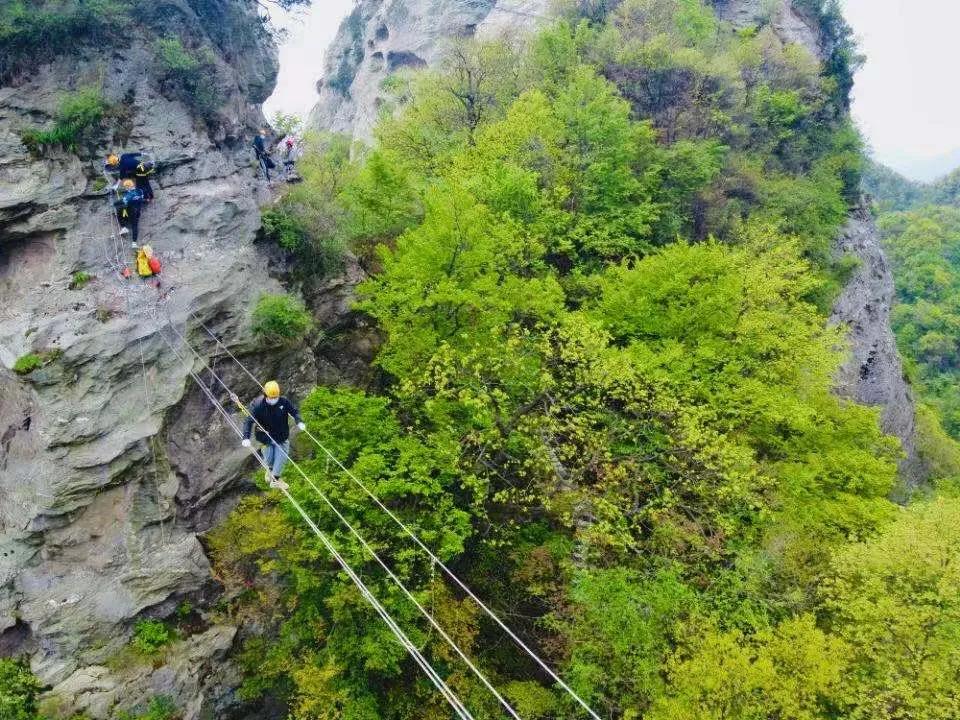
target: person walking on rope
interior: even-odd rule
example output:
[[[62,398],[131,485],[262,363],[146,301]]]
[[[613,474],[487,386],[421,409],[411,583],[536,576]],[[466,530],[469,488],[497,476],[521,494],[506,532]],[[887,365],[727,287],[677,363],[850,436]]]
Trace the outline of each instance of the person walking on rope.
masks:
[[[250,435],[256,423],[255,439],[266,447],[262,456],[270,469],[268,480],[271,487],[286,489],[287,485],[280,480],[280,476],[289,457],[290,443],[289,418],[293,418],[301,431],[307,428],[300,416],[298,408],[288,399],[280,395],[280,388],[277,382],[271,381],[264,385],[262,396],[256,399],[249,405],[243,433],[242,446],[248,449],[251,445]]]
[[[145,202],[151,202],[154,198],[154,193],[149,178],[155,171],[154,162],[142,152],[126,153],[119,156],[112,154],[108,156],[104,164],[104,168],[109,174],[122,180],[131,179],[135,181],[137,187],[143,194]]]
[[[270,157],[266,147],[267,129],[262,127],[254,139],[252,144],[255,151],[258,163],[263,171],[268,182],[271,182],[270,170],[275,168],[275,163]]]
[[[142,191],[136,187],[134,179],[126,179],[121,182],[120,189],[117,194],[117,199],[114,204],[121,229],[120,235],[132,234],[132,247],[138,247],[139,223],[144,197]]]

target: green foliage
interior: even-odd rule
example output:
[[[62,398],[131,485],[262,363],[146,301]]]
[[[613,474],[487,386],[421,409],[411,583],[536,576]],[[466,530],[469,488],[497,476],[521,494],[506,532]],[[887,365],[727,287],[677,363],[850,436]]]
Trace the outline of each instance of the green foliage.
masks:
[[[161,70],[162,87],[167,93],[183,102],[200,118],[209,121],[213,120],[222,100],[222,94],[218,85],[218,69],[213,51],[208,47],[202,46],[196,49],[186,47],[179,37],[171,36],[155,40],[155,51],[158,65]]]
[[[343,266],[345,251],[345,212],[339,200],[342,189],[351,176],[348,139],[338,136],[322,139],[315,136],[308,136],[309,149],[298,162],[297,171],[303,182],[290,187],[281,200],[262,214],[264,235],[289,252],[295,260],[294,277],[308,285],[318,282],[335,273]]]
[[[879,210],[883,212],[915,210],[927,205],[944,205],[960,207],[960,168],[932,183],[923,183],[909,180],[898,173],[878,163],[870,161],[867,165],[867,171],[864,176],[864,190],[872,196]]]
[[[251,329],[262,340],[279,344],[293,344],[305,338],[313,330],[313,322],[301,299],[285,294],[262,294],[253,309]]]
[[[156,653],[174,640],[174,633],[166,624],[158,620],[146,619],[137,622],[131,642],[132,646],[139,651],[148,655]]]
[[[78,271],[72,274],[70,285],[69,283],[69,289],[74,290],[81,290],[95,278],[90,274],[84,271]]]
[[[37,713],[37,696],[42,688],[37,678],[30,672],[28,665],[24,662],[8,659],[0,658],[0,716],[6,720],[41,720]]]
[[[890,532],[899,446],[879,429],[878,412],[834,397],[834,376],[843,359],[843,331],[827,325],[824,300],[855,266],[828,253],[860,179],[860,139],[837,109],[839,79],[798,46],[784,46],[768,27],[735,33],[698,0],[630,0],[590,7],[591,24],[572,12],[523,47],[463,45],[441,71],[409,78],[399,112],[383,116],[372,148],[351,147],[342,137],[319,140],[302,165],[305,180],[264,217],[265,233],[308,266],[301,248],[336,239],[371,267],[357,304],[381,335],[377,391],[319,388],[303,403],[304,418],[331,451],[542,651],[604,716],[630,718],[836,718],[865,706],[844,683],[856,620],[838,620],[822,589],[848,548]],[[267,497],[252,497],[209,537],[212,554],[238,614],[258,630],[239,653],[248,673],[243,695],[283,698],[293,720],[335,716],[397,720],[442,715],[441,701],[291,510]],[[465,603],[438,582],[429,563],[336,467],[304,447],[297,461],[526,717],[576,717],[578,712]],[[439,663],[478,719],[500,712],[313,493],[291,472],[291,491],[433,662]],[[887,655],[891,667],[904,666],[899,651]]]
[[[111,109],[98,87],[87,87],[64,96],[61,100],[56,114],[54,127],[48,130],[26,130],[21,132],[21,140],[33,154],[41,154],[47,147],[58,146],[75,153],[81,145],[89,145],[96,142],[103,130],[103,121]]]
[[[19,358],[14,364],[13,369],[15,373],[22,375],[26,375],[42,367],[45,363],[42,354],[36,353],[30,353]]]
[[[937,410],[947,431],[956,439],[960,439],[960,208],[930,206],[916,211],[885,215],[879,220],[885,244],[893,266],[898,303],[894,309],[892,319],[899,346],[926,401]]]
[[[900,518],[877,538],[839,552],[823,589],[824,601],[830,624],[847,646],[848,666],[842,676],[842,716],[852,718],[950,718],[960,710],[954,691],[960,676],[960,500],[942,498],[919,503],[903,512]]]
[[[867,162],[863,179],[863,189],[874,201],[881,211],[905,211],[923,203],[929,194],[922,184],[910,180],[893,170],[873,160]]]
[[[116,720],[177,720],[180,716],[180,711],[171,698],[162,695],[153,697],[149,702],[145,709],[137,709],[119,712],[116,717]]]
[[[242,661],[254,670],[243,691],[248,696],[257,696],[267,688],[284,691],[290,698],[293,717],[308,720],[336,705],[363,717],[401,718],[419,704],[442,714],[443,700],[433,696],[404,652],[344,576],[328,572],[330,558],[289,507],[256,497],[245,500],[237,512],[211,535],[210,542],[220,575],[231,586],[247,588],[248,612],[255,612],[263,624],[277,627],[275,639],[255,639],[246,645]],[[459,472],[455,441],[428,445],[406,435],[386,401],[357,391],[317,388],[301,407],[306,422],[364,483],[395,510],[445,560],[461,553],[472,531],[468,513],[458,508],[456,497],[477,492]],[[475,608],[452,597],[443,586],[432,581],[429,561],[407,549],[403,533],[369,503],[367,497],[322,459],[302,461],[302,467],[336,505],[353,517],[399,575],[434,612],[469,653],[474,637]],[[289,476],[294,492],[350,563],[364,574],[374,591],[408,628],[416,611],[390,588],[389,582],[365,571],[373,562],[313,493],[306,493],[294,476]],[[413,627],[411,637],[447,663],[452,657],[441,652],[443,641]],[[452,683],[468,683],[457,669]],[[356,680],[343,673],[349,667],[360,673]],[[379,699],[372,689],[385,688],[385,698]]]
[[[708,623],[690,628],[687,639],[667,665],[670,691],[656,702],[652,711],[646,716],[654,720],[723,720],[727,718],[791,718],[797,720],[816,720],[832,717],[832,699],[838,696],[838,689],[845,666],[846,645],[817,628],[811,615],[802,615],[746,638],[737,632],[723,632]]]
[[[16,76],[82,45],[94,46],[122,38],[131,21],[130,14],[136,0],[64,0],[32,2],[25,0],[8,0],[0,6],[0,81],[5,82]]]
[[[303,120],[298,116],[294,114],[286,114],[278,111],[272,116],[271,123],[274,129],[280,137],[290,134],[299,135],[303,127]]]
[[[931,185],[931,202],[938,204],[950,205],[954,207],[960,207],[960,167]]]
[[[13,369],[17,374],[26,375],[31,373],[54,362],[61,357],[62,351],[57,348],[52,348],[29,353],[18,359],[14,364]]]

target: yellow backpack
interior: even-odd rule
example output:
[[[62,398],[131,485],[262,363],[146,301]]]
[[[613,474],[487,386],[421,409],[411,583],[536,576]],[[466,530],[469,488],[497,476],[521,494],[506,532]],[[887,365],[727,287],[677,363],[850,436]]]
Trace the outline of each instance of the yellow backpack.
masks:
[[[154,273],[150,266],[150,259],[152,256],[152,252],[149,246],[144,246],[138,250],[136,261],[138,274],[142,277],[151,277]]]

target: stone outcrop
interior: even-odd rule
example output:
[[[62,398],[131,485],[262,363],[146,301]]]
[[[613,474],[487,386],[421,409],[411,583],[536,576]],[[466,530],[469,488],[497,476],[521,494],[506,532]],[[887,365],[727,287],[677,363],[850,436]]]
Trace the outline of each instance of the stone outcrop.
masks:
[[[839,256],[852,255],[858,259],[859,264],[835,304],[831,321],[847,326],[850,355],[837,377],[838,390],[844,395],[864,404],[880,407],[883,430],[900,438],[905,455],[900,465],[901,478],[910,486],[924,481],[925,470],[917,452],[915,433],[915,405],[912,391],[905,378],[890,319],[895,294],[892,272],[882,247],[879,232],[867,208],[860,208],[851,217],[835,244],[834,252]]]
[[[510,32],[526,32],[549,17],[550,0],[486,0],[479,2],[428,0],[360,0],[351,14],[344,20],[328,53],[322,78],[318,84],[319,99],[311,115],[311,124],[331,131],[349,133],[359,139],[369,139],[386,95],[382,86],[387,77],[400,69],[433,66],[440,62],[459,38],[478,36],[490,37]]]
[[[711,0],[719,17],[738,27],[748,27],[762,24],[771,26],[779,38],[785,43],[799,44],[821,59],[826,56],[819,30],[809,16],[796,8],[791,0]]]
[[[283,290],[269,254],[256,244],[261,205],[271,197],[256,179],[248,145],[251,129],[263,121],[258,105],[270,94],[276,74],[275,48],[267,33],[254,33],[243,50],[223,24],[213,23],[206,43],[214,52],[222,105],[201,121],[156,79],[154,39],[146,36],[109,51],[88,49],[45,65],[0,90],[0,655],[29,654],[35,673],[63,699],[65,710],[87,709],[93,718],[109,718],[109,707],[132,705],[145,691],[146,677],[104,674],[103,666],[127,644],[136,618],[168,616],[181,600],[208,598],[212,584],[210,566],[198,536],[227,511],[233,498],[250,488],[250,462],[228,424],[202,396],[189,375],[204,366],[179,339],[182,334],[238,392],[251,396],[257,387],[242,372],[223,363],[223,353],[198,325],[205,322],[260,378],[280,373],[293,396],[340,374],[336,364],[310,346],[263,354],[249,333],[249,310],[260,293]],[[162,287],[119,277],[117,263],[134,260],[128,240],[115,237],[111,210],[99,170],[103,155],[110,149],[149,149],[160,162],[155,201],[143,211],[140,243],[150,243],[163,261]],[[54,149],[34,158],[20,140],[20,131],[50,124],[64,91],[97,84],[107,100],[128,110],[122,131],[76,153]],[[215,656],[224,679],[231,672],[221,660],[234,636],[225,629],[212,640],[187,640],[190,662],[173,653],[162,671],[150,673],[148,686],[166,686],[181,707],[199,707],[197,697],[219,692],[230,683],[210,683],[203,675]],[[318,290],[314,301],[333,328],[348,314],[352,286],[363,276],[355,269]],[[206,27],[201,16],[225,10],[217,0],[166,3],[160,10],[172,26]],[[10,371],[18,357],[41,352],[46,366],[23,377]],[[254,3],[231,4],[248,14],[242,21],[258,28]],[[94,276],[83,288],[71,289],[71,276],[80,270]],[[209,371],[202,378],[217,387]]]

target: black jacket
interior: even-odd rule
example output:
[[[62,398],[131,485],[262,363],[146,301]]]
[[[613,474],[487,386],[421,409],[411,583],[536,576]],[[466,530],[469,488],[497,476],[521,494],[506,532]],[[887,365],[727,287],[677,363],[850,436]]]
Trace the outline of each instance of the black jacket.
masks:
[[[138,167],[141,162],[141,153],[125,153],[120,156],[118,169],[121,179],[134,178],[138,173]]]
[[[244,438],[249,439],[255,424],[254,419],[263,429],[256,427],[255,437],[258,441],[265,444],[270,444],[272,438],[275,443],[282,443],[289,439],[289,418],[293,417],[296,422],[301,422],[298,408],[286,397],[280,397],[278,402],[274,405],[269,405],[262,396],[252,402],[248,408],[248,415],[244,427]],[[269,435],[265,434],[264,429]]]

